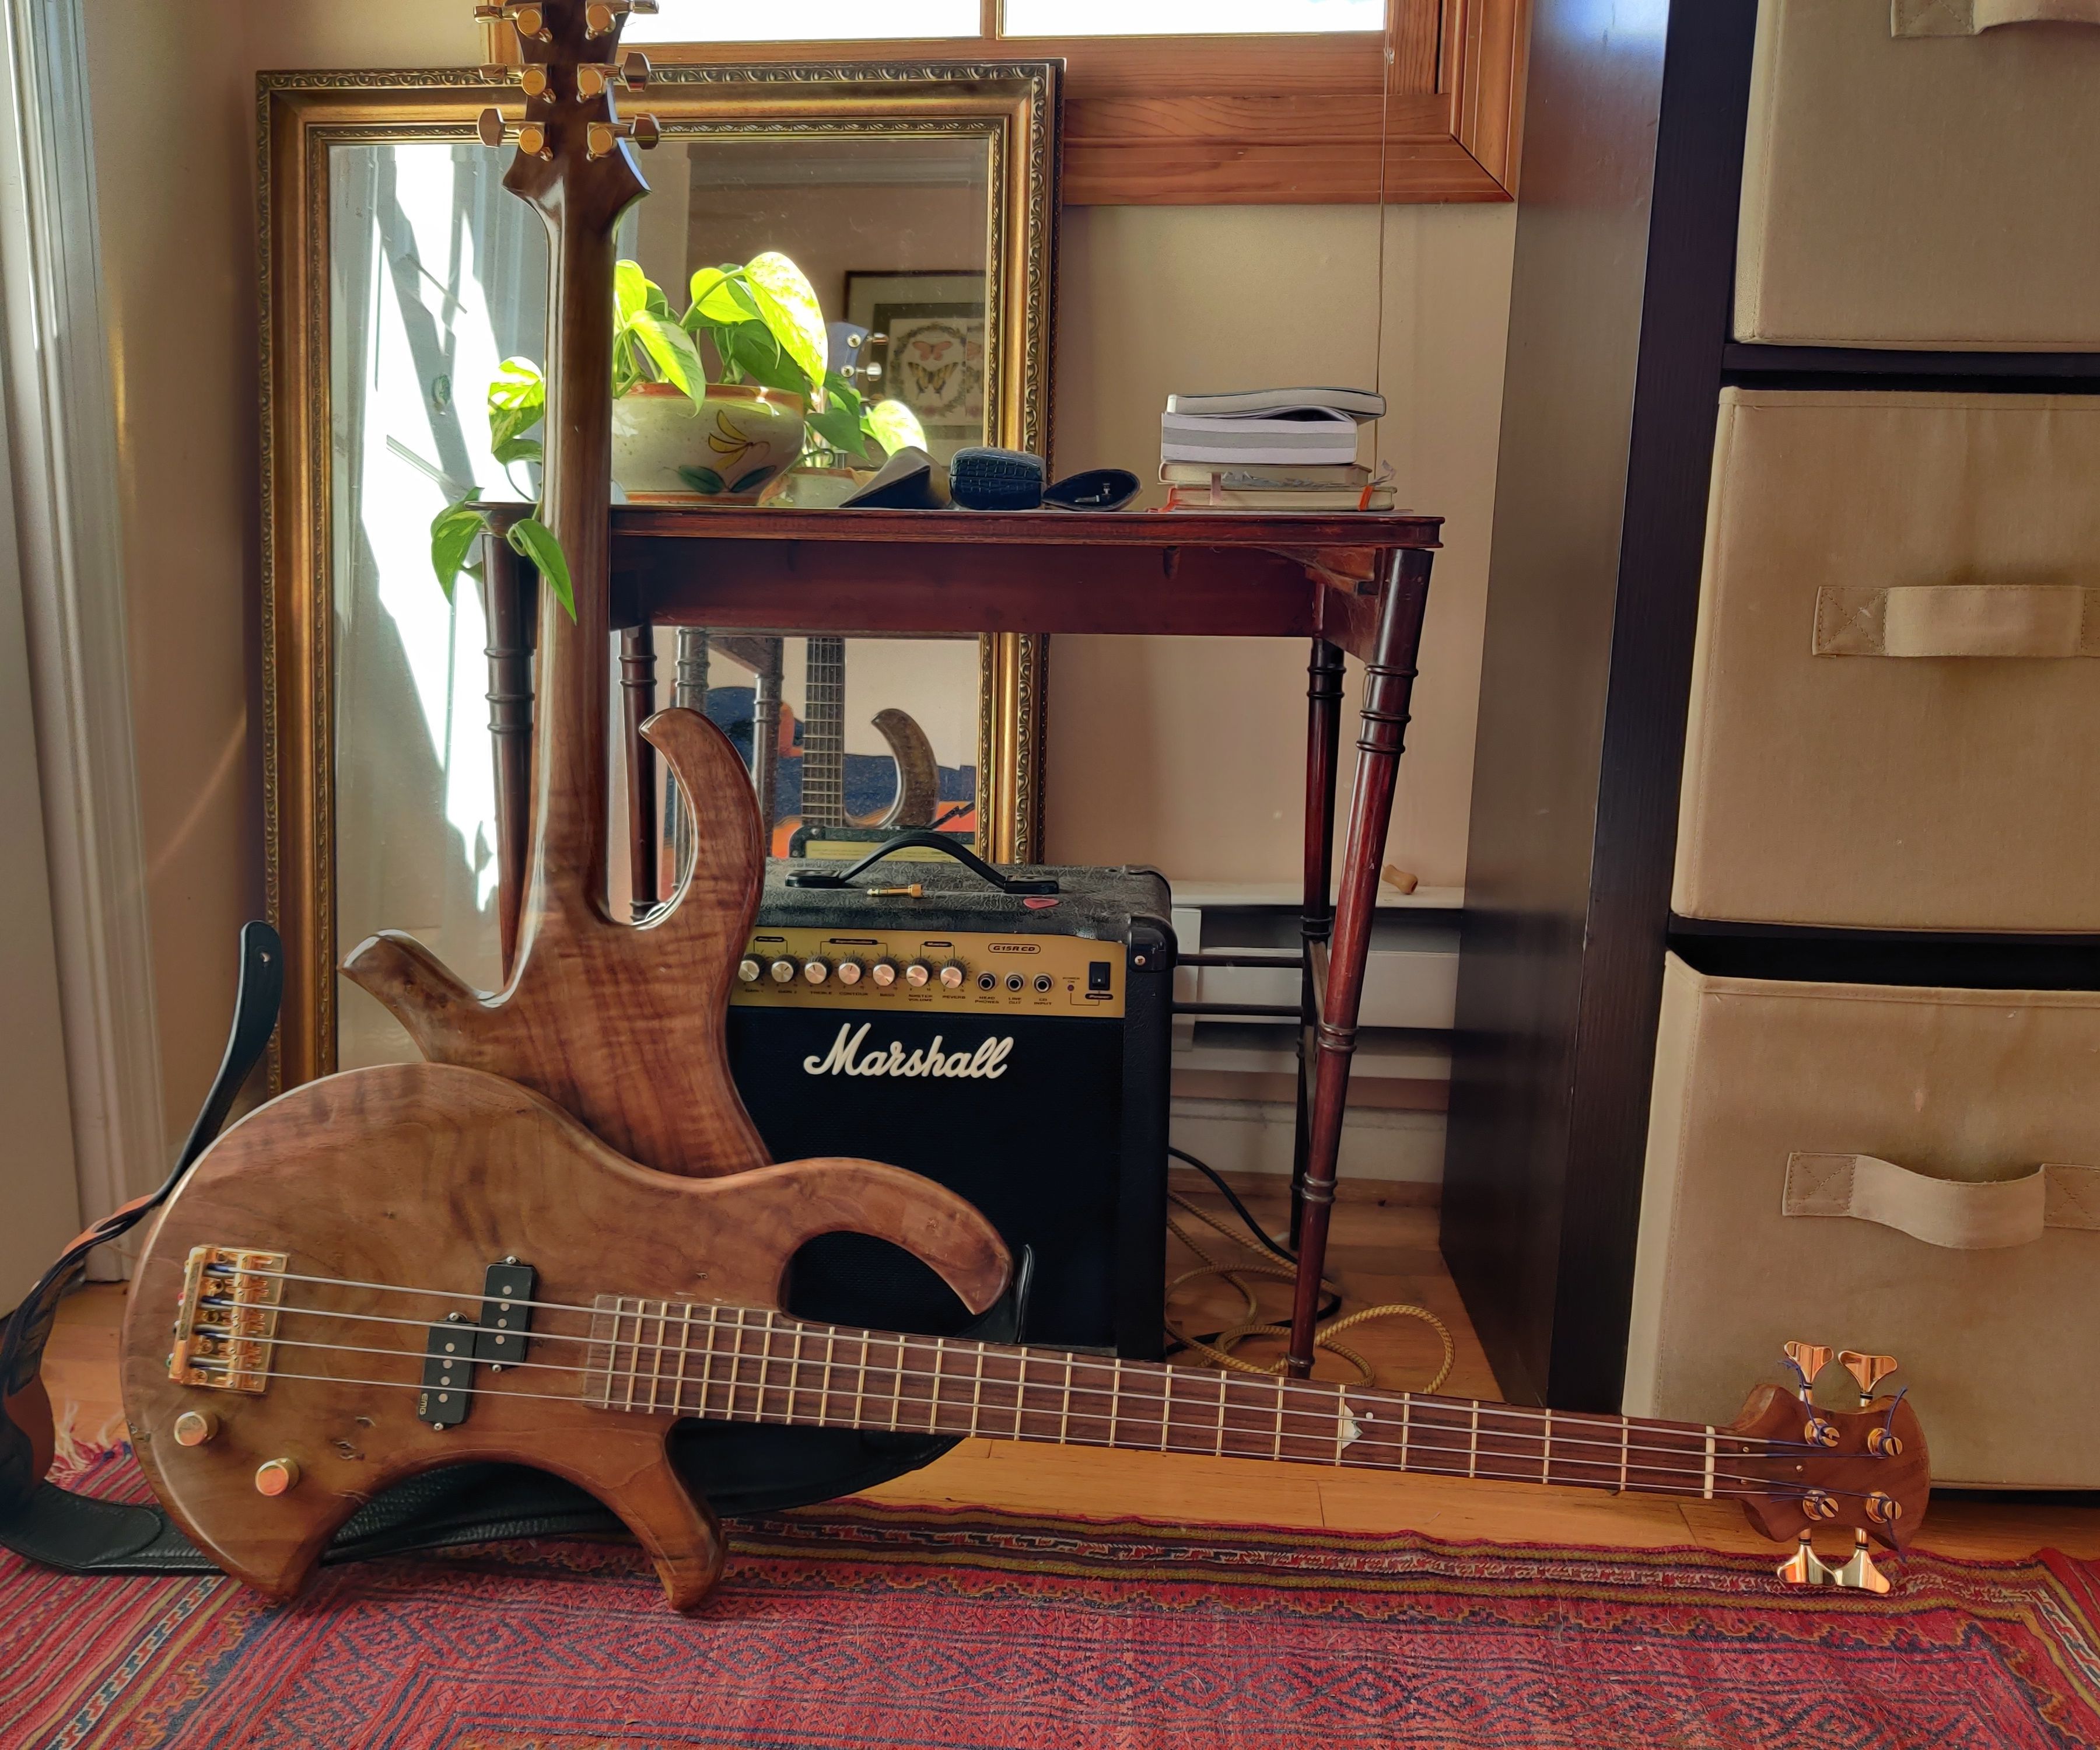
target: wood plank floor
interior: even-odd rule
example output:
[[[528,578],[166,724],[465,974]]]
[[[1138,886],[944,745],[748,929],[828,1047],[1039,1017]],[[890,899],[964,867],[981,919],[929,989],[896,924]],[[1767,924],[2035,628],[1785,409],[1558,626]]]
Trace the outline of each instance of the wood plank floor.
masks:
[[[880,1501],[1176,1522],[1426,1533],[1445,1539],[1648,1547],[1690,1545],[1737,1552],[1776,1553],[1728,1504],[1366,1472],[1329,1473],[1312,1466],[968,1440],[933,1465],[871,1492]],[[1493,1375],[1437,1251],[1433,1207],[1358,1199],[1337,1204],[1330,1264],[1349,1308],[1410,1302],[1433,1311],[1451,1331],[1456,1355],[1441,1391],[1460,1397],[1499,1398]],[[116,1360],[124,1291],[95,1285],[65,1302],[46,1356],[46,1378],[64,1430],[82,1444],[104,1444],[123,1435]],[[1950,1554],[2007,1559],[2049,1546],[2100,1558],[2100,1507],[1944,1496],[1935,1499],[1919,1537],[1922,1546]],[[1364,1325],[1344,1336],[1391,1388],[1423,1388],[1441,1362],[1442,1343],[1427,1324],[1404,1318]],[[1174,1298],[1194,1332],[1214,1331],[1243,1316],[1244,1302],[1215,1282],[1187,1285]],[[1253,1255],[1183,1214],[1177,1218],[1212,1259],[1246,1260]],[[1274,1233],[1285,1225],[1282,1199],[1248,1197],[1255,1214]],[[1260,1285],[1264,1316],[1281,1316],[1288,1285],[1273,1279]],[[1181,1240],[1169,1240],[1169,1280],[1201,1262]],[[1226,1226],[1235,1221],[1215,1193],[1183,1193]],[[1239,1352],[1256,1361],[1273,1356],[1277,1343],[1251,1341]],[[1320,1376],[1354,1379],[1355,1369],[1323,1356]]]

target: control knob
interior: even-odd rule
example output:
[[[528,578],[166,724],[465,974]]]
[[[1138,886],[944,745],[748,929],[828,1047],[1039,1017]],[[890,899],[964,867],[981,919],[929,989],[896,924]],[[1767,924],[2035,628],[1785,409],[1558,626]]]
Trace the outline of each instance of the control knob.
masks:
[[[876,960],[870,969],[870,978],[877,989],[886,991],[894,985],[899,976],[899,969],[893,961],[885,957]]]
[[[748,956],[740,960],[737,975],[740,982],[746,985],[755,985],[764,975],[764,967],[757,959]]]
[[[846,960],[838,963],[834,974],[840,985],[849,987],[856,986],[864,976],[864,969],[858,961]]]
[[[803,977],[811,986],[820,986],[826,983],[831,976],[832,969],[829,963],[820,958],[812,958],[803,963],[801,969]]]
[[[922,989],[928,985],[933,976],[931,968],[923,961],[915,960],[907,963],[904,969],[904,979],[907,985],[913,989]]]
[[[963,986],[966,975],[966,968],[960,960],[951,960],[942,965],[938,974],[941,985],[949,991],[960,990]]]
[[[769,969],[771,978],[776,985],[784,986],[792,984],[797,976],[798,969],[795,961],[783,957],[772,962]]]

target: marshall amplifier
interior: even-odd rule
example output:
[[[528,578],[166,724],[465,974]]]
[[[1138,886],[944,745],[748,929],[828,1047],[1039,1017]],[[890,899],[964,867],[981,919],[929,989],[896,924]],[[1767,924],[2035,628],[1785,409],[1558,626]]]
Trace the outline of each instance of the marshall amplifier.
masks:
[[[841,873],[836,863],[774,862],[728,1016],[730,1063],[743,1100],[775,1159],[854,1155],[899,1164],[952,1188],[986,1213],[1012,1249],[1034,1251],[1027,1340],[1156,1359],[1162,1349],[1172,938],[1168,885],[1143,869],[1017,868],[995,871],[971,858],[973,868],[915,860]],[[860,1235],[827,1235],[798,1254],[786,1298],[796,1314],[830,1322],[951,1334],[968,1320],[961,1304],[931,1272],[895,1248]]]

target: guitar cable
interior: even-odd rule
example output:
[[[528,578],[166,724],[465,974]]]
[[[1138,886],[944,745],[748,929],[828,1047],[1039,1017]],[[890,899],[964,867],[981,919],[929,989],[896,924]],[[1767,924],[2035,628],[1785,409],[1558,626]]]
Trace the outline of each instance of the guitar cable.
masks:
[[[1199,1266],[1174,1278],[1166,1287],[1167,1300],[1190,1282],[1215,1277],[1233,1283],[1245,1300],[1242,1320],[1221,1330],[1200,1335],[1185,1330],[1171,1314],[1162,1322],[1175,1349],[1194,1351],[1224,1369],[1255,1375],[1280,1376],[1288,1364],[1284,1357],[1268,1364],[1251,1363],[1232,1353],[1234,1344],[1254,1336],[1287,1334],[1290,1321],[1264,1320],[1248,1276],[1295,1281],[1295,1254],[1267,1232],[1217,1170],[1181,1148],[1169,1146],[1168,1154],[1200,1171],[1224,1197],[1259,1245],[1235,1232],[1179,1192],[1168,1191],[1170,1203],[1246,1251],[1269,1254],[1283,1262],[1237,1263],[1217,1259],[1171,1214],[1167,1216],[1168,1230],[1202,1261]],[[1345,1331],[1377,1320],[1406,1316],[1426,1323],[1437,1333],[1442,1348],[1441,1363],[1422,1391],[1434,1392],[1445,1382],[1455,1363],[1455,1344],[1449,1327],[1431,1311],[1414,1303],[1393,1303],[1363,1308],[1336,1320],[1316,1333],[1314,1345],[1352,1364],[1366,1386],[1379,1384],[1376,1369],[1357,1351],[1335,1340]],[[1330,1320],[1344,1303],[1340,1285],[1323,1276],[1317,1320]]]

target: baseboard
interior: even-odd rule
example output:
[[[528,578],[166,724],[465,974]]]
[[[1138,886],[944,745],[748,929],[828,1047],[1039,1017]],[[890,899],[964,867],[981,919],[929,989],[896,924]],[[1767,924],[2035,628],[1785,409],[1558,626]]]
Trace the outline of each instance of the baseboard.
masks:
[[[1441,1184],[1418,1182],[1365,1179],[1338,1181],[1336,1202],[1370,1206],[1436,1208],[1441,1205]],[[1288,1192],[1288,1176],[1264,1172],[1220,1170],[1220,1176],[1242,1197],[1273,1197]],[[1169,1168],[1169,1189],[1185,1193],[1215,1192],[1207,1179],[1193,1169],[1177,1164]]]

